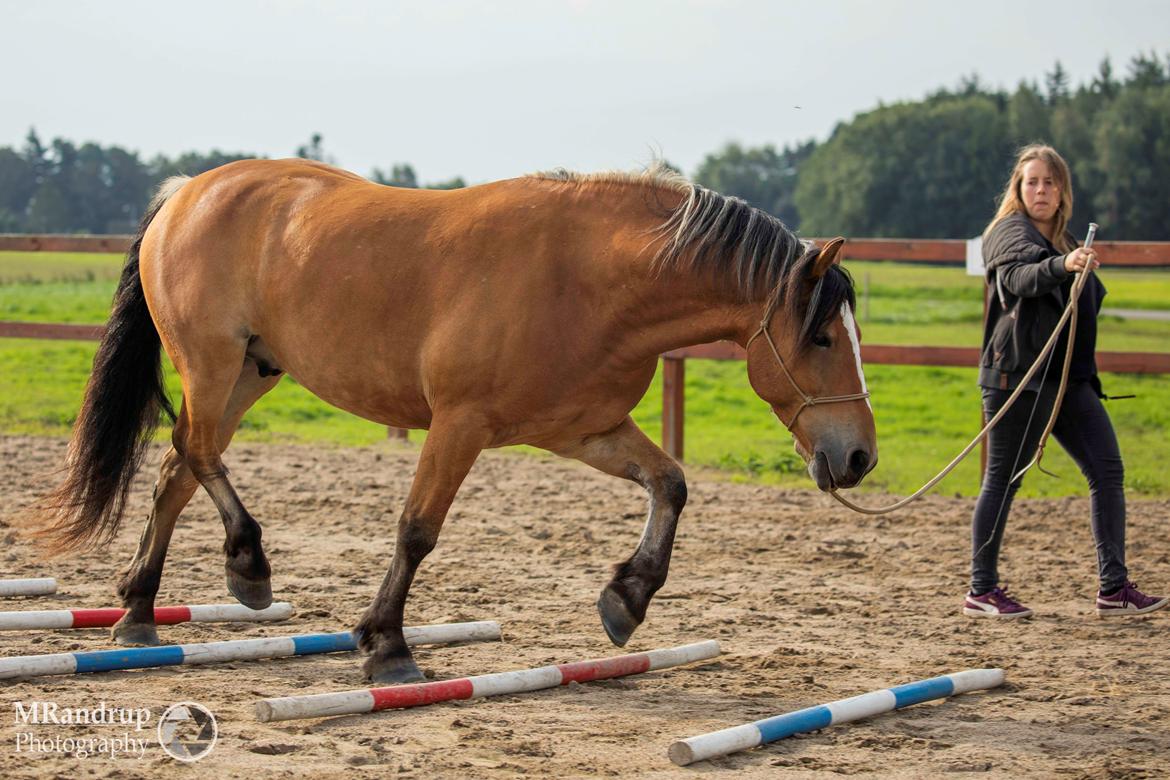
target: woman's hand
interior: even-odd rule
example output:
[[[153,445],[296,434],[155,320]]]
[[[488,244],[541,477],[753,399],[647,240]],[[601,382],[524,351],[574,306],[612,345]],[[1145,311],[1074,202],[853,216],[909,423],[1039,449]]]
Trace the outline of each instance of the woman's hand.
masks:
[[[1095,269],[1099,267],[1095,250],[1080,247],[1068,253],[1065,257],[1064,266],[1065,270],[1071,273],[1083,272],[1086,268]]]

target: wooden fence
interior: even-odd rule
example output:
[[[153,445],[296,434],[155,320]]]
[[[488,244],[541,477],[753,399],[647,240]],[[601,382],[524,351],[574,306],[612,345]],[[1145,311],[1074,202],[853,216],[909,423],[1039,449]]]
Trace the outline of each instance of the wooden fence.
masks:
[[[687,358],[727,360],[745,359],[744,350],[728,341],[678,349],[663,355],[663,448],[681,461],[684,452],[685,362]],[[966,241],[938,239],[850,239],[845,246],[845,260],[850,261],[898,262],[961,265],[966,259]],[[862,345],[862,358],[865,363],[904,365],[975,367],[978,363],[980,349],[973,347],[944,347],[921,345]],[[130,246],[132,235],[97,236],[0,234],[0,251],[34,251],[124,253]],[[1170,268],[1170,242],[1135,242],[1097,241],[1094,245],[1103,264],[1117,267]],[[13,322],[0,322],[0,337],[47,339],[100,339],[104,326]],[[1170,353],[1126,352],[1097,352],[1097,364],[1101,371],[1149,374],[1170,374]],[[391,429],[390,436],[405,437],[405,431]]]
[[[690,358],[725,360],[744,360],[747,354],[739,346],[729,342],[720,342],[678,349],[663,355],[663,399],[662,432],[663,449],[681,461],[684,452],[685,386],[685,359]],[[937,239],[849,239],[844,247],[845,261],[896,262],[957,266],[965,263],[967,242],[963,240]],[[863,363],[899,365],[974,367],[978,365],[981,350],[976,347],[944,347],[921,345],[880,345],[862,344]],[[1118,242],[1096,241],[1094,245],[1103,264],[1117,267],[1170,268],[1170,242]],[[1128,352],[1100,352],[1096,353],[1098,367],[1101,371],[1154,374],[1170,373],[1170,353]]]

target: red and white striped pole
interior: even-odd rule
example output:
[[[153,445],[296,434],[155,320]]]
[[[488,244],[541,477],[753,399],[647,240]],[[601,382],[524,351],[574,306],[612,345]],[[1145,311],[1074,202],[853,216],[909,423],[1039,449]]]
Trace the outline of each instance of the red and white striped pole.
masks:
[[[449,680],[334,693],[267,699],[255,704],[258,721],[266,722],[365,713],[388,709],[415,707],[444,701],[520,693],[555,687],[573,682],[586,682],[637,674],[713,658],[720,654],[718,641],[710,640],[676,647],[614,657]]]
[[[154,610],[156,625],[170,625],[188,622],[257,622],[285,620],[292,616],[294,610],[291,604],[284,602],[277,602],[262,610],[254,610],[240,604],[194,605],[159,607]],[[0,630],[70,629],[112,627],[127,611],[120,608],[93,609],[24,611],[0,612]]]

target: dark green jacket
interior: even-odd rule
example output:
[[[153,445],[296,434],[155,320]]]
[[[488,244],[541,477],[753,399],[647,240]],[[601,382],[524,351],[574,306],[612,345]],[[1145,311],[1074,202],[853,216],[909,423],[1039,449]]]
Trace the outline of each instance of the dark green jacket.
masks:
[[[1007,217],[994,226],[983,242],[982,249],[990,295],[984,333],[979,379],[980,386],[1014,390],[1037,357],[1059,321],[1067,302],[1062,288],[1073,275],[1064,269],[1064,256],[1040,232],[1023,213]],[[1106,292],[1096,275],[1091,275],[1083,292],[1095,320]],[[1059,381],[1062,355],[1053,355],[1047,376],[1048,381]],[[1029,389],[1039,390],[1042,367],[1029,383]],[[1091,384],[1100,396],[1102,390],[1094,368]]]

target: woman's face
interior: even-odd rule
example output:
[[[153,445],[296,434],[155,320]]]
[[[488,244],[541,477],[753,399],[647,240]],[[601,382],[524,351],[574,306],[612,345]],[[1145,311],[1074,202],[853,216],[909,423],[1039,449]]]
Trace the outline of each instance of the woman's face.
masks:
[[[1054,218],[1059,207],[1061,194],[1059,185],[1048,164],[1041,160],[1035,159],[1026,163],[1023,169],[1020,190],[1021,199],[1030,218],[1037,222],[1048,222]]]

